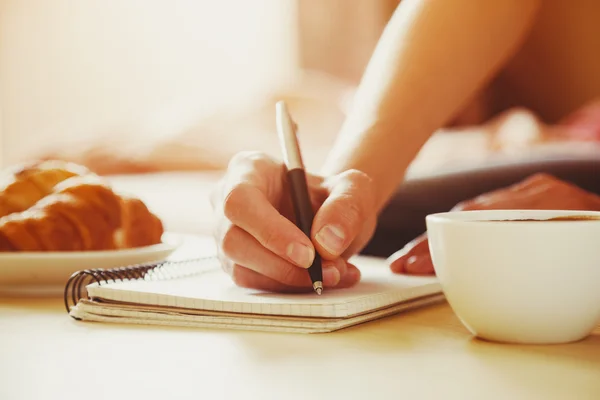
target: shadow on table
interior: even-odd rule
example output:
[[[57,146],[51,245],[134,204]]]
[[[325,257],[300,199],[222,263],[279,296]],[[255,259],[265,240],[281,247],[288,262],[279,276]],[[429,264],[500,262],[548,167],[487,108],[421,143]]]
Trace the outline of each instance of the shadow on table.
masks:
[[[264,332],[253,335],[241,335],[237,338],[242,346],[261,356],[275,359],[290,358],[308,354],[317,347],[321,356],[326,357],[346,350],[350,351],[357,350],[364,354],[404,354],[412,352],[427,353],[433,352],[454,353],[458,356],[471,358],[476,361],[494,359],[503,364],[512,365],[516,356],[520,361],[537,363],[542,360],[546,363],[558,362],[593,363],[600,368],[597,362],[600,358],[600,331],[579,342],[569,344],[538,346],[503,344],[484,341],[473,338],[453,313],[449,312],[447,304],[441,304],[411,311],[330,333],[322,334],[271,334],[268,341],[270,346],[265,346]],[[293,346],[288,345],[293,339]]]
[[[598,360],[600,360],[600,332],[597,331],[588,337],[580,341],[566,344],[548,345],[522,345],[506,344],[490,342],[473,338],[469,340],[469,349],[475,353],[482,352],[497,352],[502,351],[508,354],[513,353],[519,353],[520,356],[543,357],[549,361],[557,360],[566,361],[574,361],[580,363],[584,363],[588,362],[600,367]]]
[[[420,351],[432,351],[453,342],[455,346],[463,341],[466,331],[453,314],[448,312],[446,303],[442,303],[420,309],[410,310],[398,314],[329,333],[303,334],[288,334],[274,333],[269,338],[269,346],[265,346],[265,333],[258,333],[254,335],[239,335],[240,345],[261,356],[276,359],[292,358],[304,355],[310,355],[315,348],[319,348],[319,355],[325,357],[332,356],[341,352],[358,350],[362,353],[380,354],[401,353]],[[289,345],[293,340],[293,346]]]

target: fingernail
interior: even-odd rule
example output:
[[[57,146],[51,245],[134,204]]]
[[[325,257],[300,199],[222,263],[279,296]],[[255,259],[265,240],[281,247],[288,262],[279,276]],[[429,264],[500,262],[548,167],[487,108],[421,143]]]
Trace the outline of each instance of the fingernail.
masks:
[[[409,274],[418,275],[428,274],[432,273],[432,270],[430,258],[425,256],[421,257],[411,256],[406,262],[405,268],[405,272]]]
[[[390,265],[392,271],[399,274],[409,274],[414,273],[413,270],[416,262],[418,262],[418,258],[415,256],[411,256],[404,260],[398,259],[392,262]]]
[[[332,265],[323,265],[323,280],[324,285],[329,286],[336,286],[339,282],[341,277],[339,272],[337,268],[336,268]]]
[[[287,251],[287,256],[296,264],[301,267],[305,268],[309,268],[313,262],[314,256],[314,251],[313,249],[302,244],[297,243],[293,243],[288,246]]]
[[[319,231],[315,236],[318,243],[330,253],[334,255],[338,255],[342,253],[344,249],[344,241],[345,237],[344,232],[339,228],[331,225],[327,225]]]

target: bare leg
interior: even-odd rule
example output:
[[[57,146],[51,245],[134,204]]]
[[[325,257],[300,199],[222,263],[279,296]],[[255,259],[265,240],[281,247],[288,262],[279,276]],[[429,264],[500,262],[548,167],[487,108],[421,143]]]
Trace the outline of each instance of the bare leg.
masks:
[[[424,178],[408,180],[402,185],[381,214],[379,220],[378,227],[372,240],[362,253],[386,257],[400,249],[407,243],[425,231],[425,218],[428,214],[447,211],[460,202],[490,191],[516,183],[535,173],[544,172],[563,180],[571,182],[589,191],[600,194],[600,153],[597,158],[526,161],[503,165],[489,166],[460,171]]]

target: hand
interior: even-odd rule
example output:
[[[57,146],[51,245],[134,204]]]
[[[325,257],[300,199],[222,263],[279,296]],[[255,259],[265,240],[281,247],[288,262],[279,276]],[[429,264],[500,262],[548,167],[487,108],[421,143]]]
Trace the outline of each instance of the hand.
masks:
[[[557,179],[547,174],[536,174],[515,185],[488,193],[458,204],[452,209],[453,211],[468,210],[517,209],[577,210],[596,211],[600,210],[600,197],[569,183]],[[427,235],[423,234],[408,244],[401,250],[392,255],[389,259],[391,268],[393,272],[420,275],[434,274],[434,270],[429,251]]]
[[[313,207],[316,211],[311,237],[307,237],[293,222],[293,209],[286,182],[284,165],[266,155],[258,153],[240,153],[233,158],[224,177],[210,197],[216,219],[214,233],[217,244],[218,254],[224,269],[238,286],[280,292],[295,292],[312,290],[312,285],[306,269],[312,264],[316,250],[323,259],[323,283],[325,288],[352,286],[360,280],[360,273],[355,266],[347,262],[348,258],[362,249],[373,234],[376,222],[372,196],[371,181],[365,174],[352,170],[329,178],[306,174]]]

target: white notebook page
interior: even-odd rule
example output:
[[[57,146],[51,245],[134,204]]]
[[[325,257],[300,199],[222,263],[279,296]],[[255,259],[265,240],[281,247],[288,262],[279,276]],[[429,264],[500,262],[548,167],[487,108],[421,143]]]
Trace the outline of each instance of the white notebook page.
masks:
[[[361,270],[362,276],[361,282],[356,287],[345,289],[326,289],[321,297],[313,293],[299,294],[279,294],[246,289],[235,286],[229,277],[216,264],[199,275],[167,280],[147,281],[140,280],[110,283],[99,286],[95,284],[88,286],[88,292],[91,297],[121,302],[225,312],[293,316],[336,318],[344,318],[421,297],[442,292],[436,277],[420,277],[400,275],[392,273],[384,259],[359,256],[353,259],[354,264]]]

